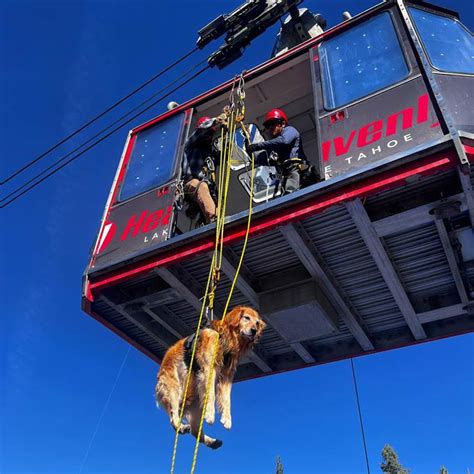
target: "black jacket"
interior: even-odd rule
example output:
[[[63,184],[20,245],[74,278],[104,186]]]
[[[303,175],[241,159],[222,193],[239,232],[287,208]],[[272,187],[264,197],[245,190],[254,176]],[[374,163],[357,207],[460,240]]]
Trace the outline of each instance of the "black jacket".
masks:
[[[213,139],[214,129],[213,131],[214,121],[209,121],[197,128],[188,138],[185,144],[183,168],[183,177],[185,181],[194,178],[202,180],[205,176],[203,172],[203,168],[206,164],[207,157],[215,164],[219,154]]]

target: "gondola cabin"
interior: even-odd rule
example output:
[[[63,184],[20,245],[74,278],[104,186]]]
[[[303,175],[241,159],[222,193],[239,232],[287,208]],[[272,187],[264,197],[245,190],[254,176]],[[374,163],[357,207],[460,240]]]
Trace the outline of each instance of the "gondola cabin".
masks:
[[[288,115],[289,123],[300,131],[307,157],[319,172],[320,180],[289,195],[278,194],[278,178],[271,167],[259,167],[254,170],[252,220],[244,264],[238,275],[231,305],[245,304],[257,308],[268,323],[263,339],[238,369],[237,380],[266,375],[472,331],[474,327],[474,201],[470,163],[474,162],[474,49],[472,35],[455,14],[427,2],[386,1],[282,53],[245,73],[245,118],[255,142],[263,138],[262,120],[269,109],[280,107]],[[83,310],[157,362],[177,339],[195,332],[214,246],[215,224],[201,225],[181,202],[180,191],[184,144],[201,116],[217,117],[229,103],[229,95],[236,83],[233,79],[130,131],[83,280]],[[236,270],[248,214],[251,171],[247,165],[242,136],[238,129],[231,139],[235,142],[228,196],[221,280],[217,289],[215,309],[218,318]]]

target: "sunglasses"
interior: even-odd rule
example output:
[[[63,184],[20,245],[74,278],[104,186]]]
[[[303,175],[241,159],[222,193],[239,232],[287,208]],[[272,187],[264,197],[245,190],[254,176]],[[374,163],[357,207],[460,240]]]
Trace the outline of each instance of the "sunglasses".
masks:
[[[284,122],[277,120],[273,121],[271,121],[267,122],[264,126],[266,130],[267,129],[273,128],[282,124]]]

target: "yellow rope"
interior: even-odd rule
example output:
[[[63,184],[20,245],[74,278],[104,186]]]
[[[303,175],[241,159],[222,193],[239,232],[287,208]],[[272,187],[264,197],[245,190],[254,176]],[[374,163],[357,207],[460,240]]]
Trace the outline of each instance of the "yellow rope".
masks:
[[[251,157],[251,165],[250,188],[250,192],[249,207],[247,223],[246,232],[244,239],[243,247],[239,261],[236,270],[229,294],[224,309],[224,313],[223,320],[226,314],[239,273],[242,265],[248,241],[249,234],[250,230],[251,220],[253,209],[254,173],[255,169],[254,162],[254,155],[252,152]],[[242,121],[241,126],[248,140],[250,140],[250,137],[246,128]]]
[[[194,361],[198,338],[202,320],[206,304],[206,301],[210,285],[213,267],[212,269],[212,264],[211,264],[202,305],[198,322],[196,334],[193,342],[191,360],[189,366],[188,374],[186,378],[186,383],[179,416],[178,429],[176,430],[172,456],[171,466],[170,473],[173,474],[174,472],[177,449],[178,444],[179,432],[179,428],[182,422],[189,385],[190,380],[192,372],[192,365]]]
[[[217,195],[216,224],[215,244],[212,258],[210,272],[212,272],[212,284],[208,307],[213,308],[215,295],[216,283],[218,279],[217,273],[221,270],[217,263],[217,259],[216,250],[218,246],[218,242],[221,222],[220,215],[220,211],[222,207],[222,198],[223,174],[220,170],[217,188],[218,197]],[[219,161],[221,169],[224,165],[225,161],[225,150],[227,149],[228,137],[228,133],[224,134],[224,128],[221,128],[220,144],[221,145]]]
[[[220,269],[222,265],[223,253],[223,245],[225,225],[225,218],[227,202],[228,193],[228,189],[230,181],[231,171],[231,167],[230,167],[233,149],[234,140],[232,139],[229,142],[229,146],[227,156],[227,161],[225,169],[224,187],[222,208],[221,219],[221,230],[219,238],[220,244],[218,255],[219,259],[218,265]],[[229,135],[232,138],[233,138],[235,134],[236,126],[235,118],[235,114],[233,111],[231,114],[229,128],[230,126]]]
[[[205,293],[198,322],[198,326],[193,343],[191,358],[180,411],[178,428],[175,435],[171,466],[171,474],[174,473],[179,435],[179,428],[182,422],[192,370],[202,320],[207,302],[209,308],[213,308],[216,287],[220,278],[220,271],[223,257],[225,216],[227,203],[228,190],[231,173],[231,164],[234,142],[235,131],[239,122],[246,137],[250,142],[250,136],[243,122],[245,112],[243,82],[242,75],[237,86],[238,104],[237,110],[234,103],[235,82],[232,88],[230,99],[231,106],[225,109],[228,120],[226,133],[221,129],[220,171],[218,182],[218,197],[216,217],[216,239],[207,281]],[[251,221],[253,198],[254,172],[254,157],[252,153],[251,160],[252,166],[251,170],[249,211],[243,248],[226,303],[224,309],[222,320],[225,319],[230,302],[243,260],[247,244]],[[204,417],[211,385],[212,377],[208,378],[205,396],[191,469],[191,474],[193,474],[195,469]],[[214,347],[211,367],[214,367],[219,340],[219,334]]]
[[[225,183],[229,182],[224,173],[219,173],[218,196],[218,200],[216,230],[216,241],[208,276],[205,293],[202,304],[196,332],[192,347],[192,352],[182,401],[179,416],[178,429],[181,424],[183,419],[186,401],[190,381],[192,373],[192,367],[194,362],[196,349],[203,316],[207,303],[210,308],[213,308],[215,290],[217,278],[216,273],[221,267],[217,268],[216,264],[218,260],[219,236],[223,235],[223,225],[225,217],[225,201],[224,197],[227,193],[227,189],[222,189]],[[229,129],[224,137],[224,130],[221,128],[221,145],[220,158],[221,168],[227,168],[226,164],[231,162],[228,156],[229,145]],[[176,430],[172,456],[170,474],[174,473],[179,435],[179,430]],[[232,123],[232,115],[229,126],[235,128]],[[221,146],[224,140],[225,146]],[[220,262],[223,260],[221,256]]]
[[[253,202],[254,174],[254,156],[252,152],[251,157],[251,167],[250,190],[249,208],[246,232],[243,247],[230,290],[224,309],[222,320],[223,322],[226,316],[228,307],[230,303],[235,285],[240,271],[247,245],[250,230]],[[198,434],[196,440],[191,470],[191,474],[194,474],[200,442],[200,437],[202,433],[202,428],[211,385],[212,377],[209,375],[207,383],[205,397],[202,410]],[[213,350],[213,358],[210,366],[213,371],[218,348],[220,335],[218,334]],[[250,136],[245,126],[242,121],[241,126],[248,141],[250,141]],[[223,233],[222,235],[221,246],[223,246]]]
[[[216,225],[216,236],[212,263],[214,276],[211,292],[211,300],[208,307],[212,308],[218,282],[220,278],[220,271],[222,264],[222,257],[223,247],[220,243],[223,239],[228,186],[230,181],[230,169],[231,155],[233,143],[230,139],[233,135],[235,128],[233,112],[231,112],[228,121],[228,128],[226,136],[224,152],[222,156],[221,167],[219,174],[218,203]]]

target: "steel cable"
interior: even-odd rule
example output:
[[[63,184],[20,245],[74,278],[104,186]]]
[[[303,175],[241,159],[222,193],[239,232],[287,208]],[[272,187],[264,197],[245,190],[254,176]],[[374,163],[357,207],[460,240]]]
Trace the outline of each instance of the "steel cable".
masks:
[[[194,74],[188,79],[177,86],[166,94],[160,97],[146,108],[136,114],[90,145],[59,166],[39,180],[29,186],[20,193],[13,197],[5,203],[0,205],[0,208],[4,208],[51,176],[88,151],[100,143],[127,124],[144,113],[179,89],[211,67],[208,65]],[[10,196],[17,193],[20,189],[18,188],[0,201],[1,203]],[[58,161],[54,164],[58,164],[71,154],[70,153]],[[29,182],[39,177],[39,176],[45,172],[43,171]],[[21,190],[26,185],[25,184],[21,186]],[[77,148],[81,148],[86,144],[84,144]],[[99,135],[103,133],[103,131],[99,133]]]
[[[187,58],[199,49],[196,47],[158,73],[141,85],[125,96],[120,99],[101,113],[64,138],[46,151],[22,167],[0,182],[0,186],[5,184],[42,159],[50,153],[85,129],[109,112],[152,82],[167,72],[182,61]]]
[[[352,372],[357,403],[358,413],[360,424],[364,450],[367,470],[367,473],[370,474],[369,460],[368,457],[366,441],[364,428],[363,421],[360,404],[358,389],[354,365],[352,357],[350,360],[351,362]]]

